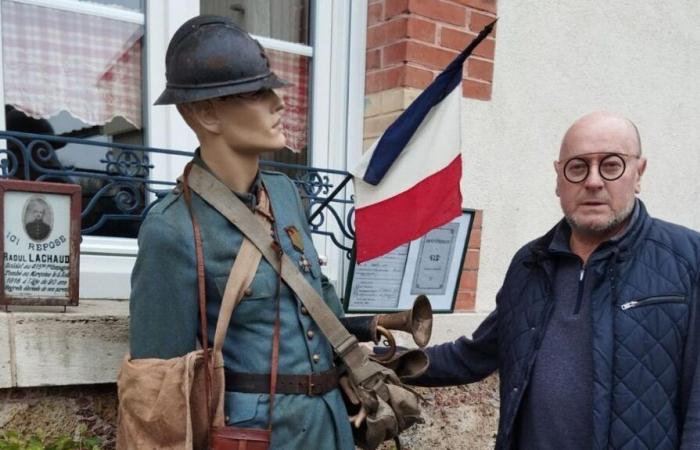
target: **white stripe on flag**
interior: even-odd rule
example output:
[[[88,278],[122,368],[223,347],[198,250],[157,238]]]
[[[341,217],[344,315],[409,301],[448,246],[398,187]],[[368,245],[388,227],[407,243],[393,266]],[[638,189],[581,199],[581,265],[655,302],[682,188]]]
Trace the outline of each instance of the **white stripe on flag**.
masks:
[[[393,197],[409,189],[422,180],[438,172],[446,167],[460,154],[461,144],[460,130],[462,89],[461,84],[428,113],[416,132],[378,185],[374,186],[362,181],[363,177],[379,138],[364,155],[360,163],[353,171],[356,198],[355,203],[356,208],[361,208]]]

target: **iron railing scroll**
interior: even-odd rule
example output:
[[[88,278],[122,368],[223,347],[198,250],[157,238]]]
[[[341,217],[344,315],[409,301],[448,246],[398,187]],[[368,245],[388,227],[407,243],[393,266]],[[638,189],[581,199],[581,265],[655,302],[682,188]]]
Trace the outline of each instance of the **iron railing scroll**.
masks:
[[[175,180],[154,179],[154,154],[192,157],[192,152],[56,136],[7,131],[0,131],[0,168],[0,178],[6,178],[80,184],[83,191],[82,219],[81,233],[85,235],[136,237],[140,224],[150,209],[161,200],[176,184]],[[354,217],[353,201],[348,189],[349,173],[341,170],[325,169],[265,160],[260,162],[263,168],[285,172],[297,185],[309,218],[311,232],[328,237],[338,247],[349,255],[354,237],[353,221]],[[83,152],[87,160],[93,161],[88,167],[63,163],[61,152],[70,145],[71,153]]]

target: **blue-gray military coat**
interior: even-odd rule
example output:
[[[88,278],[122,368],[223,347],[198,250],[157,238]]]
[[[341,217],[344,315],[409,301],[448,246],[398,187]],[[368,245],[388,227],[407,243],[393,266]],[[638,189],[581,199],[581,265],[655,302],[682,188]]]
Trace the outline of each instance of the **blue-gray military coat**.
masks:
[[[173,191],[150,211],[139,232],[139,252],[132,276],[130,340],[132,358],[169,358],[183,355],[195,349],[199,332],[195,255],[191,219],[182,195]],[[355,449],[345,407],[339,390],[335,389],[322,396],[276,395],[273,416],[271,449]],[[226,368],[235,372],[269,373],[275,312],[274,299],[277,280],[276,272],[263,257],[250,288],[233,314],[223,350]],[[279,374],[304,374],[326,371],[334,365],[334,356],[331,346],[293,293],[283,284],[280,296],[280,312],[281,316]],[[275,226],[283,250],[295,261],[300,260],[302,253],[294,248],[285,228],[292,225],[303,236],[303,254],[312,265],[304,276],[339,316],[343,311],[333,289],[322,274],[298,193],[291,180],[281,173],[261,171],[261,178],[267,190],[275,217]],[[193,192],[193,209],[201,224],[205,259],[208,336],[212,343],[224,287],[243,236],[230,222]],[[269,394],[225,392],[225,411],[228,426],[266,428],[268,420]]]

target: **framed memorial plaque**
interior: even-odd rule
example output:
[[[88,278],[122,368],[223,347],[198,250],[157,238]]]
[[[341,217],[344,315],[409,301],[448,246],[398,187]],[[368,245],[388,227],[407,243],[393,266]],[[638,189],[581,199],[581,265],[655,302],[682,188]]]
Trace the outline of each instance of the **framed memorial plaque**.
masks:
[[[446,224],[432,230],[425,235],[386,254],[361,264],[356,264],[353,256],[343,303],[347,313],[389,312],[406,310],[411,308],[416,297],[421,294],[427,295],[435,312],[453,312],[459,280],[461,274],[474,216],[474,210],[463,210],[461,216]]]
[[[11,180],[0,180],[0,224],[3,238],[0,242],[3,257],[0,272],[0,305],[27,305],[72,306],[78,305],[79,295],[78,291],[81,199],[79,185]]]

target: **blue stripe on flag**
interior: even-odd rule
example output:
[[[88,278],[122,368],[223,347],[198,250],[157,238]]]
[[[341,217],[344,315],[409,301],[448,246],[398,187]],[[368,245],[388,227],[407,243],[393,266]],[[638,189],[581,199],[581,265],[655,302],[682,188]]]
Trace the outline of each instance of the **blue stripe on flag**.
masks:
[[[473,50],[490,32],[495,21],[483,29],[479,34],[409,106],[387,129],[381,137],[374,151],[362,180],[372,185],[378,185],[393,163],[403,150],[431,109],[441,101],[461,83],[463,63]]]

